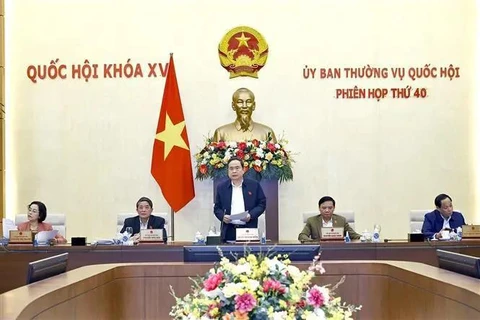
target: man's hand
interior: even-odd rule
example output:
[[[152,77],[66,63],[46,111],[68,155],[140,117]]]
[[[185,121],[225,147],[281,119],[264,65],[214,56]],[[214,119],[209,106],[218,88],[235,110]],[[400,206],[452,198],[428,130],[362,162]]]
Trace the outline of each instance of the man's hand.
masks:
[[[248,222],[249,222],[251,218],[250,214],[247,214],[247,217],[243,219],[241,219],[241,221]]]
[[[140,240],[140,234],[138,233],[134,235],[131,237],[131,241],[132,239],[134,244],[138,244]]]
[[[223,220],[223,222],[228,224],[231,223],[232,220],[230,219],[230,215],[224,215]]]
[[[435,239],[441,239],[442,237],[441,232],[437,232],[439,233],[435,233],[434,237],[435,235]]]

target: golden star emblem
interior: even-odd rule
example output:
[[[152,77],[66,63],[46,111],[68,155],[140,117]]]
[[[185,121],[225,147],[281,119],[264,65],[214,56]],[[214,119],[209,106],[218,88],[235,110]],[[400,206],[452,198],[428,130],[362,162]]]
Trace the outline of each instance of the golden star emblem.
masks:
[[[239,43],[238,48],[239,48],[243,45],[247,47],[248,49],[248,40],[252,39],[249,37],[245,37],[244,33],[242,31],[241,37],[236,37],[235,39],[239,41]]]
[[[167,112],[165,122],[165,129],[162,131],[156,134],[155,139],[159,140],[164,142],[164,161],[167,157],[174,146],[176,146],[184,149],[189,150],[189,148],[185,142],[181,135],[183,130],[185,127],[185,121],[182,121],[176,124],[173,124]]]

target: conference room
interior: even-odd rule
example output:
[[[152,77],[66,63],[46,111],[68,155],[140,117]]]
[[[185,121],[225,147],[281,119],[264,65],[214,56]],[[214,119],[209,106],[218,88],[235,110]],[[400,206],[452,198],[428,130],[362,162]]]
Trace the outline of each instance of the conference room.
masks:
[[[204,276],[224,255],[238,265],[251,264],[255,276],[254,259],[234,260],[249,251],[259,261],[268,250],[292,260],[279,265],[312,273],[308,288],[314,290],[343,281],[335,291],[352,309],[340,311],[355,319],[479,318],[480,297],[477,260],[480,256],[477,228],[480,224],[478,193],[480,189],[480,82],[479,7],[478,1],[396,1],[365,0],[351,2],[271,0],[261,2],[123,1],[113,2],[1,0],[0,93],[1,172],[0,319],[104,318],[180,319],[171,290],[181,299],[191,292],[189,277]],[[461,239],[455,226],[451,237],[436,240],[422,233],[425,215],[438,209],[434,198],[442,193],[451,197],[452,210],[464,216]],[[345,241],[345,226],[318,225],[326,233],[331,227],[331,238],[298,241],[300,232],[321,213],[319,201],[324,195],[334,198],[333,219],[343,218],[358,236]],[[190,312],[185,318],[274,318],[274,314],[259,315],[263,300],[257,290],[250,290],[259,310],[229,309],[235,307],[214,296],[212,304]],[[321,317],[330,307],[309,304],[305,291],[296,302],[285,295],[285,304],[306,303],[304,316]],[[284,318],[295,317],[280,306],[272,312],[285,312]],[[313,260],[324,267],[309,270]]]

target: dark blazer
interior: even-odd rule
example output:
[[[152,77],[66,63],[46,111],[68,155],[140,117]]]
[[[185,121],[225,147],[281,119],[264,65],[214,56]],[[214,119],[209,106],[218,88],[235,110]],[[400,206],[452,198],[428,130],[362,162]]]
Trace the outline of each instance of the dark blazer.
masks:
[[[245,224],[237,227],[244,228],[258,228],[258,217],[265,211],[266,205],[266,198],[262,188],[257,181],[249,179],[244,179],[242,186],[245,210],[248,211],[251,217],[250,221]],[[232,183],[230,179],[218,185],[216,193],[216,197],[214,207],[214,213],[218,220],[223,221],[224,215],[231,215],[232,189]],[[235,240],[235,226],[231,224],[222,223],[221,232],[222,241],[231,240]]]
[[[139,216],[135,216],[137,217],[126,218],[124,222],[124,224],[120,232],[121,233],[125,232],[126,228],[128,227],[132,227],[133,229],[133,234],[141,233],[140,232],[140,220]],[[165,219],[161,217],[150,215],[147,226],[148,229],[164,229]],[[164,238],[165,236],[166,235],[164,231]]]
[[[435,210],[426,214],[425,215],[424,220],[422,228],[422,232],[426,238],[431,238],[436,233],[440,232],[443,227],[444,220],[439,211]],[[451,229],[455,229],[462,226],[466,224],[463,215],[459,212],[454,211],[451,216],[449,223]]]

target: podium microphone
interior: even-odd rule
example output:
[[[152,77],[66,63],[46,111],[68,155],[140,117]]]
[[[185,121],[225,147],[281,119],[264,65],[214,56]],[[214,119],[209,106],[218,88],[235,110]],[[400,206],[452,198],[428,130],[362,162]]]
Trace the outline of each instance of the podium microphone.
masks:
[[[168,238],[167,233],[165,227],[161,230],[163,230],[162,233],[163,243],[166,244],[167,244],[167,243],[169,236]],[[171,239],[171,236],[170,237]]]
[[[224,223],[224,218],[226,214],[226,209],[223,210],[223,215],[221,220],[220,231],[220,238],[222,243],[226,242],[225,241]]]
[[[389,239],[385,238],[384,241],[385,243],[392,242],[408,242],[408,239]]]

